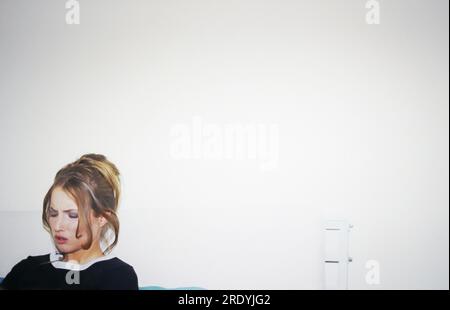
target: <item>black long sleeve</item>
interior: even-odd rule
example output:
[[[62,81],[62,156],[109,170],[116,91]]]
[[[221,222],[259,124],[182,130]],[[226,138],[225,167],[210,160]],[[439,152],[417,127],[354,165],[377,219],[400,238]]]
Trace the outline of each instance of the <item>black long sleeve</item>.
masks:
[[[113,258],[97,262],[85,269],[80,271],[78,275],[79,283],[68,284],[67,278],[73,279],[73,271],[65,269],[55,268],[50,261],[50,255],[44,255],[40,256],[30,256],[16,264],[4,279],[1,285],[3,289],[82,289],[105,290],[138,290],[138,279],[133,267],[129,265],[117,258]]]

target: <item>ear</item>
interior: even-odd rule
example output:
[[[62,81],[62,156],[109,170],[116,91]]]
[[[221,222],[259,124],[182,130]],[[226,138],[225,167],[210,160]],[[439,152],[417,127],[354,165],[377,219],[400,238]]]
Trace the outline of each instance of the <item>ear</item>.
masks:
[[[99,226],[102,228],[105,226],[103,225],[106,225],[108,221],[107,221],[105,217],[101,216],[100,216],[97,218]]]

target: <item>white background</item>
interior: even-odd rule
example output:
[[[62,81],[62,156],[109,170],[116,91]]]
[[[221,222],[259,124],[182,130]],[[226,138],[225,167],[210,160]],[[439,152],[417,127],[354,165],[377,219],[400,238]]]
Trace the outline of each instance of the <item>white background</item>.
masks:
[[[116,255],[135,267],[141,285],[158,285],[167,287],[196,286],[212,289],[322,289],[322,222],[328,219],[346,219],[356,226],[351,233],[350,252],[355,261],[349,265],[349,289],[449,289],[449,208],[448,1],[380,1],[381,24],[366,25],[366,0],[279,1],[258,0],[186,1],[81,1],[80,25],[65,24],[65,1],[34,1],[0,0],[0,276],[5,276],[14,264],[26,256],[49,253],[50,241],[40,222],[41,202],[59,168],[87,152],[101,153],[117,164],[122,174],[121,233]],[[279,129],[279,169],[262,172],[255,160],[174,160],[170,155],[170,130],[176,123],[190,123],[196,114],[206,122],[222,126],[228,123],[276,123]],[[365,282],[367,260],[380,262],[380,285],[370,285]]]

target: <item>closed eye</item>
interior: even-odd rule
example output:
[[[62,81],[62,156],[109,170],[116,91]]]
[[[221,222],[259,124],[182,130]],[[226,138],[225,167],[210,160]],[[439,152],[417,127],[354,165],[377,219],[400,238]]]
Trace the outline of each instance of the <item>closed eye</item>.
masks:
[[[69,217],[73,219],[77,219],[78,218],[78,214],[76,213],[71,213],[73,212],[69,213]]]
[[[49,216],[52,217],[56,217],[58,215],[58,211],[57,211],[50,207],[48,213]]]
[[[67,214],[69,218],[74,219],[78,219],[78,214],[77,210],[70,209],[72,210],[66,210],[62,212],[66,214]],[[57,217],[59,212],[52,207],[51,206],[48,210],[48,215],[51,217]]]

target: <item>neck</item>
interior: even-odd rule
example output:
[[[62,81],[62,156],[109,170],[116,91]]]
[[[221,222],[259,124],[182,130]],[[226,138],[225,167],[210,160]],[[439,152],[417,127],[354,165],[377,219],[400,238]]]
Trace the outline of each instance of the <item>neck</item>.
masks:
[[[90,248],[85,250],[81,249],[75,252],[66,254],[64,256],[64,261],[74,261],[78,263],[79,264],[84,264],[94,259],[104,256],[103,252],[101,250],[99,243],[94,244],[94,242]]]

